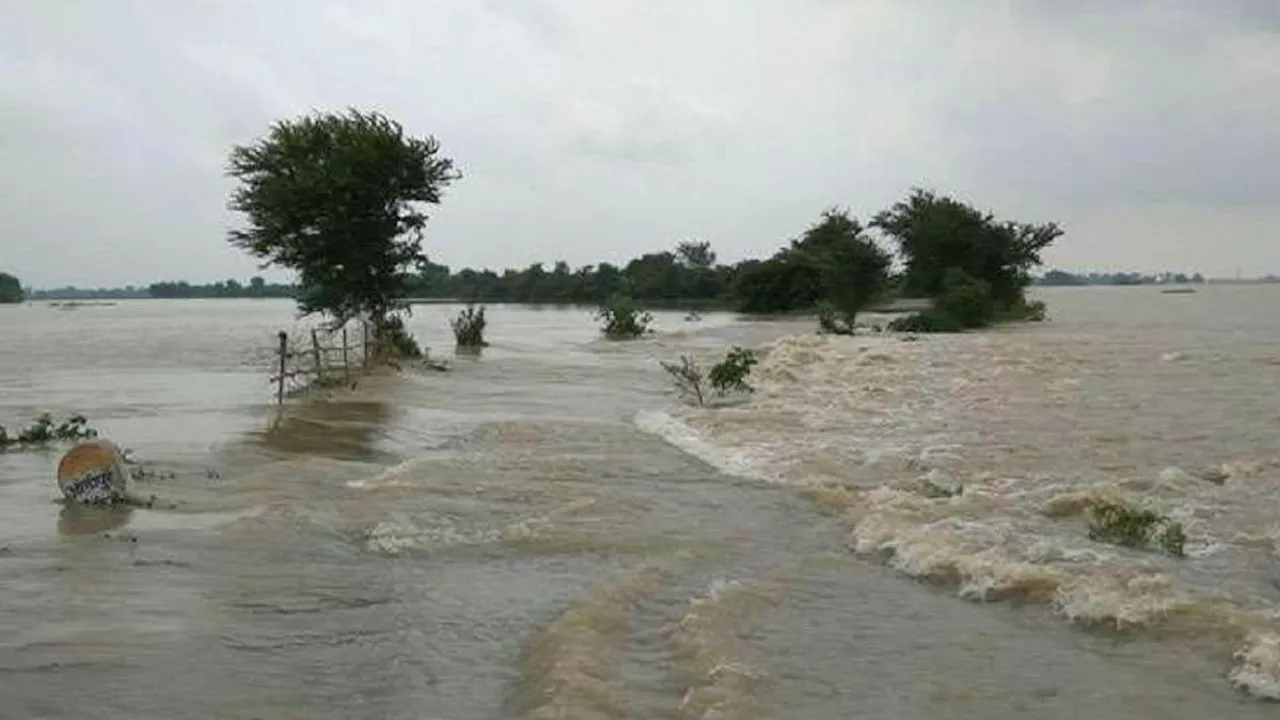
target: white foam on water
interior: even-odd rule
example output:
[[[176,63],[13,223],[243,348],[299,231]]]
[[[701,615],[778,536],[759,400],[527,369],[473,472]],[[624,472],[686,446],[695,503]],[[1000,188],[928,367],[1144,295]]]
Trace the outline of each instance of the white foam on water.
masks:
[[[771,579],[747,581],[718,579],[713,581],[705,594],[690,601],[686,614],[667,631],[667,642],[681,681],[687,686],[677,709],[678,717],[693,720],[744,720],[757,716],[761,692],[768,686],[769,677],[766,671],[739,660],[741,638],[749,629],[750,617],[766,607],[782,602],[782,585]]]
[[[1112,624],[1118,629],[1130,626],[1146,626],[1167,618],[1173,611],[1190,606],[1191,599],[1176,588],[1170,577],[1162,573],[1140,574],[1125,578],[1100,573],[1078,578],[1060,588],[1055,599],[1055,605],[1064,616],[1074,621],[1086,624]]]
[[[131,519],[129,526],[130,530],[149,531],[157,530],[168,531],[172,530],[183,531],[203,531],[215,529],[230,525],[243,520],[256,518],[268,512],[268,507],[261,506],[238,511],[197,513],[152,511],[136,512]]]
[[[1229,674],[1229,679],[1233,684],[1252,695],[1264,699],[1280,701],[1280,634],[1270,633],[1259,633],[1249,639],[1247,643],[1235,653],[1236,664]]]
[[[382,521],[366,531],[364,538],[366,548],[373,552],[388,555],[398,555],[463,546],[486,544],[501,541],[504,537],[504,530],[464,530],[450,524],[444,523],[432,526],[404,522]]]
[[[698,430],[666,413],[658,411],[641,411],[634,417],[634,424],[639,430],[656,436],[677,448],[727,474],[758,480],[774,480],[762,471],[758,462],[743,451],[726,448],[709,441]]]
[[[1097,342],[994,333],[930,338],[907,344],[884,338],[840,338],[808,334],[780,339],[766,348],[751,380],[758,390],[748,404],[734,408],[678,411],[682,420],[646,418],[666,436],[728,464],[747,457],[752,474],[801,487],[820,511],[848,515],[850,549],[911,577],[953,589],[958,596],[975,602],[1019,598],[1045,602],[1065,619],[1084,625],[1129,628],[1209,620],[1211,632],[1232,632],[1232,616],[1254,602],[1271,608],[1243,554],[1260,549],[1273,553],[1280,547],[1280,529],[1266,509],[1272,482],[1280,477],[1280,459],[1212,456],[1211,430],[1198,434],[1185,417],[1151,416],[1149,425],[1125,425],[1142,407],[1141,382],[1131,398],[1099,393],[1100,370],[1114,360],[1115,350]],[[1090,506],[1110,499],[1150,509],[1184,526],[1186,558],[1170,558],[1157,547],[1122,548],[1089,538]],[[1268,640],[1243,651],[1239,675],[1265,695],[1275,643]],[[1191,439],[1159,447],[1159,433],[1174,433]],[[1125,359],[1135,373],[1149,357]],[[1151,455],[1163,449],[1169,456],[1162,463]],[[1218,565],[1231,568],[1218,583]]]
[[[663,564],[645,563],[622,575],[610,579],[573,601],[554,621],[531,637],[524,646],[521,677],[522,701],[527,710],[521,717],[530,720],[550,720],[558,718],[628,718],[628,692],[613,672],[614,660],[629,636],[633,604],[655,592],[684,566],[682,558]]]

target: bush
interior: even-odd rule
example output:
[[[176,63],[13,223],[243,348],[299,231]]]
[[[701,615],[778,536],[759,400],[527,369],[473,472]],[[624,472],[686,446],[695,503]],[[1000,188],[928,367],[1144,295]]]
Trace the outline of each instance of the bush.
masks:
[[[956,333],[964,331],[965,327],[953,317],[935,309],[930,309],[894,319],[888,323],[887,330],[891,332],[924,333]]]
[[[686,397],[692,397],[696,399],[699,406],[705,405],[705,396],[703,390],[703,383],[704,379],[702,371],[691,356],[681,356],[679,364],[660,361],[661,366],[673,379],[679,392]]]
[[[996,313],[990,284],[974,277],[956,267],[946,271],[942,294],[934,300],[934,309],[943,315],[952,318],[963,328],[981,328],[991,323]]]
[[[397,315],[390,315],[383,319],[375,330],[375,335],[380,353],[392,358],[399,358],[418,359],[424,357],[424,353],[414,338],[409,334],[401,317]]]
[[[716,392],[722,395],[732,391],[753,392],[754,388],[746,381],[753,368],[758,362],[758,358],[753,350],[735,346],[727,353],[726,358],[711,368],[709,375],[712,385]]]
[[[1139,549],[1149,548],[1153,543],[1160,549],[1170,555],[1180,557],[1185,555],[1184,547],[1186,538],[1182,525],[1151,510],[1135,508],[1121,502],[1101,501],[1091,505],[1090,512],[1089,538],[1093,540]]]
[[[1048,320],[1047,307],[1043,301],[1023,301],[1001,309],[997,313],[995,320],[999,322],[1042,322]]]
[[[759,362],[754,351],[736,346],[727,353],[725,358],[710,369],[709,373],[704,374],[701,368],[692,357],[686,355],[680,357],[680,363],[660,362],[661,366],[671,376],[681,394],[696,400],[699,406],[705,405],[707,399],[704,384],[708,379],[716,395],[722,397],[733,391],[753,392],[753,387],[746,381],[752,369]]]
[[[818,306],[818,320],[820,332],[825,334],[850,335],[854,334],[854,323],[836,309],[835,305],[824,301]]]
[[[0,449],[11,447],[28,447],[48,445],[57,442],[73,442],[95,438],[99,432],[88,425],[87,420],[83,415],[76,414],[61,422],[56,424],[50,414],[46,413],[38,417],[34,423],[23,429],[15,436],[10,436],[4,427],[0,425]]]
[[[463,310],[450,323],[455,336],[457,346],[467,348],[480,348],[488,346],[482,335],[487,324],[484,307],[475,308],[469,305]]]
[[[623,298],[616,298],[607,305],[601,308],[595,317],[603,324],[602,331],[606,338],[612,340],[625,340],[636,339],[652,332],[653,317],[650,313],[640,310],[630,300]]]

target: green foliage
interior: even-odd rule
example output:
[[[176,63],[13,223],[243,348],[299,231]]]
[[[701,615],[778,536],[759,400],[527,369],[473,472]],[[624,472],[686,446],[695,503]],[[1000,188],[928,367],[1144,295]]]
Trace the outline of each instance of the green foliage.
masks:
[[[385,359],[403,358],[408,359],[418,359],[424,357],[424,352],[413,337],[406,329],[403,319],[398,315],[387,315],[374,327],[374,337],[380,355]]]
[[[817,316],[820,333],[843,335],[852,335],[854,331],[854,326],[846,321],[832,303],[828,301],[819,302]]]
[[[962,328],[979,328],[989,324],[995,314],[995,305],[990,284],[983,280],[973,277],[962,269],[953,267],[946,270],[941,292],[934,300],[934,311],[952,319]]]
[[[0,272],[0,304],[15,304],[24,302],[25,297],[25,293],[18,278],[10,274],[6,273]]]
[[[886,294],[890,256],[868,238],[860,223],[843,211],[829,209],[804,235],[766,261],[745,265],[737,277],[737,290],[743,312],[772,313],[812,310],[824,306],[823,315],[831,329],[844,328],[851,332],[857,313]]]
[[[1022,292],[1031,281],[1030,270],[1040,264],[1040,253],[1063,233],[1056,224],[1035,225],[996,221],[993,215],[981,212],[959,201],[916,188],[908,198],[876,216],[872,224],[897,241],[906,264],[905,291],[911,296],[936,297],[943,291],[948,271],[954,268],[989,283],[994,301],[1001,304],[1010,304],[1022,297]]]
[[[749,349],[735,346],[726,354],[725,358],[713,366],[706,375],[693,357],[687,355],[681,356],[679,364],[660,361],[660,365],[673,379],[679,392],[686,397],[696,400],[699,406],[705,405],[707,398],[705,384],[709,380],[713,391],[718,396],[722,397],[732,392],[753,392],[753,388],[747,381],[752,369],[759,362],[755,352]]]
[[[695,269],[709,269],[715,266],[717,257],[715,252],[711,248],[710,243],[703,241],[687,241],[678,243],[676,253],[677,260],[684,267]]]
[[[161,299],[210,298],[293,298],[296,294],[296,288],[290,285],[273,283],[269,284],[261,277],[254,276],[245,285],[234,279],[202,285],[193,285],[186,282],[160,282],[149,285],[146,290],[149,297]]]
[[[753,387],[746,381],[752,370],[758,362],[758,358],[753,350],[735,346],[727,354],[723,360],[712,367],[709,374],[713,389],[718,393],[722,395],[732,391],[753,392]]]
[[[673,252],[646,253],[620,268],[606,263],[573,270],[561,262],[549,273],[541,264],[504,272],[465,270],[455,273],[445,266],[424,263],[413,288],[415,296],[508,302],[606,303],[618,294],[647,305],[694,301],[718,304],[733,302],[741,312],[754,314],[817,313],[824,332],[851,333],[858,314],[882,299],[898,296],[931,298],[938,310],[898,322],[925,331],[952,331],[980,327],[999,321],[1042,318],[1043,308],[1024,299],[1032,270],[1040,264],[1040,253],[1063,233],[1056,224],[1032,225],[998,220],[963,203],[917,189],[908,198],[876,216],[870,225],[895,243],[906,272],[890,277],[892,256],[869,237],[866,228],[844,211],[829,210],[798,238],[765,259],[748,259],[731,266],[716,265],[716,255],[706,242],[681,242]]]
[[[953,317],[933,309],[923,311],[892,319],[887,325],[887,330],[891,332],[914,333],[956,333],[963,332],[965,328]]]
[[[467,348],[481,348],[488,345],[483,336],[487,324],[484,306],[478,308],[469,305],[458,314],[450,323],[455,336],[457,346]]]
[[[682,395],[696,399],[698,406],[705,405],[705,394],[703,389],[704,377],[703,372],[691,356],[681,356],[679,364],[660,361],[660,365],[672,378],[678,390]]]
[[[997,308],[988,283],[973,277],[959,268],[951,268],[946,271],[941,292],[930,309],[890,321],[889,326],[890,331],[926,333],[951,333],[984,327],[994,321],[1025,319],[1024,313],[1032,312],[1032,306],[1024,301],[1019,301],[1020,306],[1026,310],[1015,311]],[[1039,309],[1043,313],[1043,303]]]
[[[1154,544],[1157,548],[1175,557],[1185,556],[1184,546],[1187,538],[1181,524],[1151,510],[1136,508],[1118,501],[1102,501],[1093,504],[1090,508],[1089,538],[1093,540],[1139,549],[1149,548]]]
[[[1024,302],[1007,307],[997,309],[995,317],[996,322],[1042,322],[1048,319],[1047,307],[1043,301],[1024,301]]]
[[[304,314],[326,313],[340,323],[361,315],[380,324],[407,290],[408,270],[425,261],[421,246],[426,217],[422,205],[439,203],[442,190],[459,177],[451,160],[440,156],[436,139],[406,137],[400,125],[378,113],[364,113],[353,109],[342,114],[322,113],[274,124],[267,136],[251,145],[235,147],[230,153],[229,174],[240,182],[231,199],[231,208],[247,215],[248,229],[232,231],[229,242],[266,262],[295,270],[299,279],[297,303]]]
[[[10,436],[4,427],[0,425],[0,450],[14,447],[21,448],[39,447],[59,442],[74,442],[97,437],[98,432],[88,425],[88,420],[82,415],[76,414],[56,424],[51,414],[46,413],[39,416],[35,422],[19,431],[16,436]]]
[[[605,337],[611,340],[625,340],[636,339],[652,332],[653,315],[639,309],[630,299],[617,297],[600,309],[596,317],[602,324],[602,330]]]
[[[1000,308],[1019,308],[1025,306],[1025,289],[1032,282],[1031,271],[1041,263],[1040,253],[1063,233],[1054,223],[1039,225],[997,221],[993,216],[954,199],[917,189],[904,201],[877,215],[871,224],[896,241],[905,264],[903,292],[907,296],[933,298],[937,310],[966,328],[982,327],[998,319]]]

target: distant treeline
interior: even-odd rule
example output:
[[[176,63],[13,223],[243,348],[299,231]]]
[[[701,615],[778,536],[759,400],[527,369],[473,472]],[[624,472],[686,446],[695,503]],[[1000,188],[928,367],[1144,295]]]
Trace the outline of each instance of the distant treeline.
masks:
[[[146,287],[127,286],[123,288],[86,288],[68,287],[28,291],[27,298],[33,300],[125,299],[199,299],[222,298],[292,298],[296,290],[293,285],[268,283],[262,277],[253,277],[245,284],[233,279],[207,284],[191,284],[186,281],[153,283]]]
[[[675,252],[647,253],[620,267],[609,263],[571,268],[566,262],[556,262],[549,271],[541,262],[521,270],[509,269],[502,271],[465,269],[454,271],[444,265],[429,263],[410,281],[410,297],[495,303],[564,304],[600,304],[620,293],[652,305],[683,303],[711,307],[741,305],[740,279],[748,276],[764,261],[753,259],[730,265],[715,265],[715,255],[706,243],[682,243]],[[266,298],[293,298],[298,290],[293,284],[268,283],[256,276],[245,283],[232,279],[208,284],[193,284],[183,281],[153,283],[146,287],[98,288],[66,287],[25,291],[25,300]],[[1115,286],[1161,284],[1195,284],[1209,282],[1201,273],[1076,273],[1052,269],[1034,282],[1043,286]],[[24,296],[17,292],[0,294],[0,302],[22,302]],[[1247,282],[1280,282],[1280,277],[1270,275]]]
[[[1198,272],[1190,275],[1183,273],[1164,272],[1149,274],[1127,272],[1109,273],[1072,273],[1054,269],[1047,272],[1038,280],[1037,284],[1049,286],[1125,285],[1170,284],[1195,284],[1207,282],[1205,278]]]
[[[501,272],[468,268],[455,271],[444,265],[427,262],[409,282],[408,294],[413,298],[446,299],[494,303],[599,304],[621,294],[642,303],[657,304],[680,302],[707,305],[736,303],[735,281],[745,269],[761,262],[753,260],[731,265],[717,264],[715,253],[707,242],[681,242],[675,250],[643,254],[620,266],[608,262],[574,268],[564,261],[555,262],[549,270],[543,263],[534,263],[523,269],[507,269]]]

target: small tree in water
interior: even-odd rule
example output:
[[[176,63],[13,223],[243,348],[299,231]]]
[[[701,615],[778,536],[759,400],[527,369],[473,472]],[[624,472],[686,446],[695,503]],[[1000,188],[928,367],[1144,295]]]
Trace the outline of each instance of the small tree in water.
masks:
[[[609,340],[625,340],[636,339],[652,332],[653,315],[641,310],[628,298],[618,297],[599,310],[596,317],[602,324],[602,332]]]
[[[470,305],[463,310],[450,323],[455,336],[457,346],[463,348],[482,348],[488,345],[483,336],[484,330],[487,324],[484,306],[477,308]]]
[[[8,273],[0,272],[0,303],[10,303],[14,304],[23,302],[25,298],[25,293],[18,278]]]
[[[298,276],[298,306],[303,315],[323,312],[338,326],[355,317],[366,317],[374,324],[375,337],[391,344],[383,349],[404,352],[416,347],[395,314],[405,293],[410,269],[426,261],[422,248],[422,232],[427,219],[422,206],[439,203],[442,191],[460,176],[451,160],[442,156],[436,139],[407,137],[400,124],[377,113],[364,113],[353,109],[342,114],[324,113],[276,123],[264,139],[231,150],[228,173],[241,183],[232,196],[231,208],[247,215],[248,227],[231,232],[229,242],[266,262],[294,270]]]
[[[709,380],[716,395],[722,397],[732,392],[753,392],[754,388],[748,383],[747,379],[758,360],[754,351],[739,347],[735,347],[729,351],[724,359],[713,366],[706,375],[693,357],[686,355],[681,357],[679,363],[660,362],[661,366],[672,378],[679,392],[687,397],[693,398],[700,407],[706,404],[707,394],[704,388],[705,381]]]

